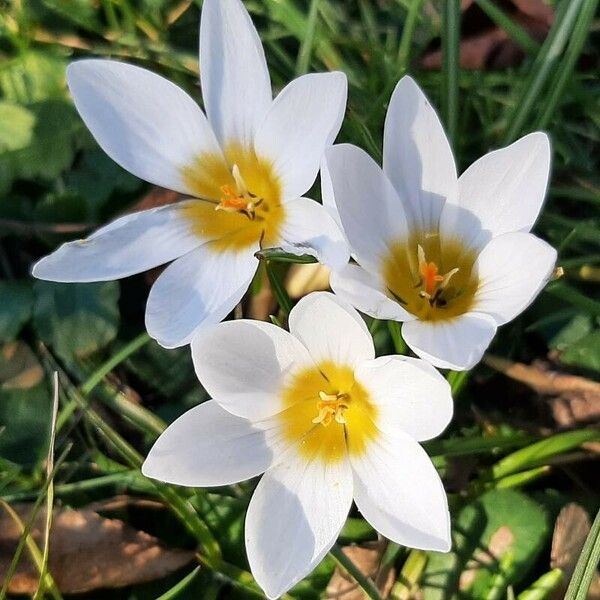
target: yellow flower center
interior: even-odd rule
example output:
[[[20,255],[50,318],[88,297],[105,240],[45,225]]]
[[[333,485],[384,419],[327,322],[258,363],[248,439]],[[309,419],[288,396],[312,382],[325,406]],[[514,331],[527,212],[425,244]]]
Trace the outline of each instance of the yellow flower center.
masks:
[[[364,387],[355,379],[352,368],[329,361],[324,361],[317,366],[299,371],[282,393],[283,410],[279,415],[285,439],[297,445],[302,455],[308,459],[318,458],[326,462],[335,462],[350,454],[359,455],[365,452],[368,443],[377,436],[377,411]]]
[[[437,321],[451,319],[465,313],[472,307],[479,280],[473,269],[477,254],[456,240],[442,240],[438,233],[421,233],[406,241],[400,241],[391,245],[382,265],[382,274],[390,296],[402,305],[406,310],[422,320]]]
[[[280,231],[284,218],[284,209],[281,203],[281,185],[270,162],[257,156],[253,150],[246,149],[238,145],[230,145],[225,152],[225,160],[216,155],[207,153],[197,157],[193,164],[182,168],[182,177],[188,188],[201,200],[183,208],[185,217],[189,219],[195,232],[204,239],[209,239],[216,250],[242,250],[257,243],[266,247],[275,245],[279,239]]]

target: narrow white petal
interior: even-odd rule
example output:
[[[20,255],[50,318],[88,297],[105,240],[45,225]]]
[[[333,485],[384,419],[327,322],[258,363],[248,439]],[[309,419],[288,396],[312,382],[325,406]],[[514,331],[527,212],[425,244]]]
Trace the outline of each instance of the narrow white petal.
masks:
[[[450,422],[453,412],[453,403],[449,384],[439,372],[428,363],[422,360],[401,356],[385,356],[361,363],[355,372],[356,377],[368,391],[370,399],[376,406],[378,413],[378,427],[393,436],[400,431],[419,441],[431,439],[441,434]]]
[[[389,242],[408,239],[408,228],[405,212],[401,201],[393,186],[381,169],[363,150],[349,144],[340,144],[327,149],[325,156],[334,194],[336,205],[345,234],[350,244],[352,253],[361,265],[371,271],[379,270],[381,258],[387,254]]]
[[[534,224],[540,211],[547,189],[550,165],[550,144],[546,134],[538,132],[527,135],[505,148],[488,153],[470,166],[461,176],[458,183],[458,205],[463,211],[453,211],[444,217],[443,229],[449,232],[456,231],[465,242],[474,247],[482,247],[490,238],[509,232],[530,231]],[[465,210],[474,217],[474,223],[464,216]]]
[[[247,320],[234,320],[200,330],[195,336],[191,343],[192,356],[197,376],[209,394],[224,408],[235,415],[256,420],[272,416],[282,410],[280,392],[297,369],[313,364],[305,347],[293,336],[284,330],[269,323]]]
[[[142,473],[148,477],[173,484],[196,487],[216,486],[227,485],[248,479],[262,473],[272,464],[272,452],[267,445],[265,431],[252,425],[250,421],[232,415],[215,402],[210,400],[188,411],[172,423],[161,435],[151,449],[142,467]]]
[[[277,97],[257,133],[255,148],[257,155],[265,157],[270,160],[283,188],[282,192],[284,200],[290,200],[300,196],[310,189],[316,178],[325,148],[331,144],[337,135],[341,126],[346,106],[347,90],[346,76],[340,72],[304,75],[294,80],[285,87]]]
[[[246,9],[240,0],[205,0],[202,9],[200,32],[200,75],[204,102],[210,122],[222,146],[237,142],[247,148],[251,147],[257,128],[264,119],[272,102],[271,85],[263,48],[257,32]]]
[[[428,456],[418,443],[408,437],[396,434],[392,436],[381,436],[369,446],[366,452],[360,457],[351,457],[354,474],[354,500],[367,521],[379,532],[391,540],[409,547],[428,550],[448,551],[451,545],[450,530],[450,518],[446,496],[441,480]]]
[[[405,76],[398,83],[392,95],[386,117],[384,133],[384,150],[383,169],[409,207],[414,225],[424,231],[436,231],[441,210],[447,197],[455,198],[457,186],[457,174],[453,154],[439,117],[420,88],[411,77]]]
[[[352,474],[349,463],[345,460],[330,465],[318,460],[307,463],[292,451],[284,461],[268,470],[258,484],[248,508],[245,531],[247,553],[252,573],[268,598],[276,598],[283,594],[315,568],[336,540],[348,514],[352,500]]]
[[[258,261],[253,255],[258,248],[249,248],[242,252],[232,252],[216,251],[209,243],[195,249],[168,266],[155,282],[150,292],[146,309],[146,327],[150,335],[166,348],[170,348],[188,344],[199,327],[214,324],[222,320],[242,298],[250,283],[258,265]]]
[[[350,305],[328,292],[313,292],[300,300],[289,314],[289,332],[302,342],[315,362],[330,360],[352,367],[362,361],[374,358],[375,352],[372,338],[362,318]]]
[[[342,268],[331,273],[330,280],[331,287],[336,294],[362,312],[377,319],[404,321],[413,320],[414,316],[409,313],[397,302],[389,298],[385,293],[384,284],[378,276],[368,272],[358,265],[349,264]]]
[[[202,152],[221,156],[221,151],[211,127],[198,105],[182,90],[164,78],[142,68],[111,60],[87,59],[72,63],[67,69],[67,79],[77,110],[101,147],[114,161],[133,174],[149,182],[184,193],[194,194],[192,190],[188,189],[181,176],[181,168],[191,164]]]
[[[33,276],[45,280],[60,282],[86,282],[114,280],[147,270],[179,257],[203,243],[192,231],[188,220],[181,216],[181,207],[189,202],[183,202],[126,215],[101,228],[85,239],[64,243],[51,254],[43,258],[34,265],[32,272]]]
[[[307,254],[315,257],[322,263],[332,268],[339,268],[346,264],[350,258],[347,242],[340,228],[327,210],[320,204],[313,200],[306,198],[300,198],[288,202],[285,206],[285,220],[282,226],[280,246],[284,251],[297,255]]]
[[[557,252],[549,244],[529,233],[516,232],[504,234],[493,239],[484,247],[475,264],[480,280],[475,299],[476,310],[489,314],[501,325],[513,319],[530,305],[551,277],[556,262]]]
[[[476,312],[469,312],[453,319],[445,321],[426,321],[416,320],[403,324],[402,333],[407,344],[417,355],[437,367],[458,370],[466,370],[471,368],[479,362],[494,336],[497,328],[495,320],[488,315]]]

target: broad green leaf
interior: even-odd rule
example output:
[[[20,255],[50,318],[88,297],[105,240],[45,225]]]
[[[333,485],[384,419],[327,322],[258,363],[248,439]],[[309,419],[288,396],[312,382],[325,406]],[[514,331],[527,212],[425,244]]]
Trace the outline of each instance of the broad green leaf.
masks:
[[[119,284],[115,282],[80,284],[63,284],[41,281],[37,281],[34,286],[35,295],[34,314],[34,325],[41,340],[52,347],[54,351],[64,359],[69,361],[72,357],[83,358],[104,347],[116,337],[119,324],[118,300],[119,296]]]
[[[453,549],[448,555],[432,552],[422,580],[424,600],[444,600],[452,597],[459,589],[461,598],[473,600],[485,600],[490,592],[499,585],[504,588],[504,595],[508,585],[517,585],[527,574],[545,545],[550,534],[548,517],[542,506],[521,492],[510,490],[492,490],[464,507],[453,522]]]
[[[35,117],[33,113],[24,107],[6,102],[0,102],[0,153],[8,151],[17,150],[28,146],[32,138],[35,121]]]
[[[564,325],[560,330],[549,342],[549,347],[562,351],[567,350],[571,345],[584,337],[592,331],[593,327],[593,320],[589,315],[583,314],[577,314]]]
[[[29,146],[18,151],[11,153],[10,157],[13,163],[17,177],[24,179],[40,178],[53,179],[57,177],[72,164],[74,158],[76,145],[83,129],[83,125],[72,105],[64,100],[55,99],[39,102],[28,106],[29,110],[35,115],[36,123],[31,141]]]
[[[24,325],[31,317],[33,301],[33,296],[30,281],[0,281],[0,341],[3,342],[14,340]]]
[[[26,51],[16,58],[6,62],[0,70],[0,90],[5,100],[16,103],[25,104],[37,102],[51,98],[67,98],[67,91],[65,77],[66,60],[61,57],[53,55],[48,52]]]
[[[570,365],[591,370],[600,371],[600,330],[597,330],[579,339],[568,347],[562,354],[560,358],[561,362]]]
[[[0,351],[0,422],[4,427],[0,440],[0,456],[4,459],[12,461],[21,465],[32,466],[44,457],[48,441],[50,417],[52,407],[49,391],[43,379],[44,372],[36,357],[26,344],[20,341],[5,344]]]

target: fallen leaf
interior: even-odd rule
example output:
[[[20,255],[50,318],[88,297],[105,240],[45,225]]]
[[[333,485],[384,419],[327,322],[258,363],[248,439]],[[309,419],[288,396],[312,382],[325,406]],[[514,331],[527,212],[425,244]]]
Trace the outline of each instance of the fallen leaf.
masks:
[[[386,542],[374,542],[358,546],[347,546],[341,549],[344,553],[360,570],[363,574],[371,578],[375,583],[383,598],[387,597],[392,589],[395,579],[395,570],[391,567],[381,568],[381,560],[387,544]],[[363,592],[354,579],[338,566],[335,571],[326,589],[326,598],[340,600],[368,600],[368,596]]]
[[[484,361],[488,366],[501,373],[532,388],[549,404],[555,422],[562,427],[566,428],[595,423],[600,420],[600,383],[591,380],[586,378],[550,369],[546,363],[538,362],[532,365],[514,362],[492,355],[486,355]]]
[[[7,390],[26,390],[34,387],[42,381],[44,374],[43,369],[37,358],[28,345],[21,341],[18,340],[4,344],[0,349],[0,389]]]
[[[460,66],[465,69],[476,70],[487,68],[492,69],[501,69],[518,65],[525,55],[522,49],[503,29],[499,27],[471,0],[462,0],[461,5],[463,28],[464,33],[461,38],[459,52]],[[529,33],[532,38],[540,42],[545,38],[554,20],[554,9],[540,0],[510,0],[505,8],[509,17]],[[442,64],[442,52],[438,47],[426,53],[421,62],[424,69],[439,70]]]
[[[194,558],[194,551],[167,548],[156,538],[142,531],[137,530],[117,519],[106,519],[87,509],[77,510],[55,509],[50,537],[49,569],[60,591],[65,594],[82,593],[101,588],[117,588],[150,581],[164,577],[188,564]],[[20,536],[18,525],[3,511],[0,515],[0,586],[10,564]],[[37,588],[39,573],[25,551],[9,587],[9,593],[32,595]],[[37,516],[31,532],[34,540],[41,548],[46,512],[42,510]],[[14,505],[15,509],[23,521],[27,522],[31,513],[31,505]]]

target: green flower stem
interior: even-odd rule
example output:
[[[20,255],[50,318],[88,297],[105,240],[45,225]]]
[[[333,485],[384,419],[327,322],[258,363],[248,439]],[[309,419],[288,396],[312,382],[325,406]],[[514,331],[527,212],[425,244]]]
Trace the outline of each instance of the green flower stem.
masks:
[[[330,554],[339,566],[352,576],[368,597],[372,600],[382,600],[381,596],[379,592],[372,581],[362,573],[358,567],[344,554],[340,546],[335,543],[330,552]]]
[[[408,351],[408,347],[402,336],[401,331],[400,324],[396,321],[388,321],[388,327],[393,343],[396,354],[406,355]]]

